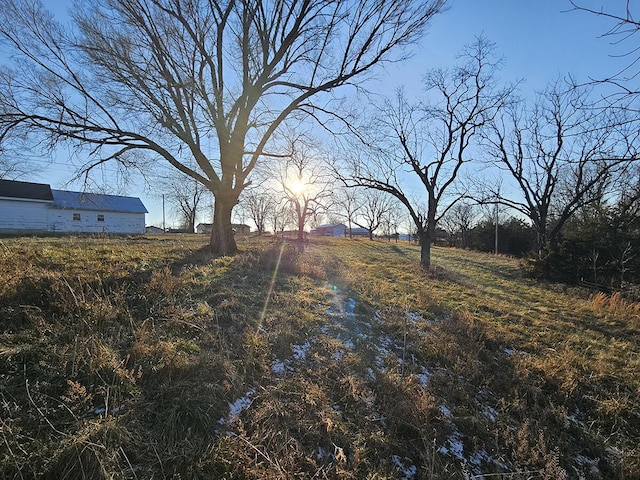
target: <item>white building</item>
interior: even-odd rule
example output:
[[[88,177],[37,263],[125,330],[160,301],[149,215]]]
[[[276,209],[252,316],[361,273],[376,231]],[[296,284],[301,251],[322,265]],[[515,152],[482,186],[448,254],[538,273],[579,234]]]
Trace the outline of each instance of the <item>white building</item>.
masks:
[[[145,233],[145,215],[147,211],[139,198],[57,190],[52,189],[46,184],[0,180],[0,232],[11,233],[101,233],[140,234]]]
[[[336,224],[330,224],[320,225],[311,231],[311,235],[323,236],[344,237],[346,232],[347,228],[344,224],[340,223]]]

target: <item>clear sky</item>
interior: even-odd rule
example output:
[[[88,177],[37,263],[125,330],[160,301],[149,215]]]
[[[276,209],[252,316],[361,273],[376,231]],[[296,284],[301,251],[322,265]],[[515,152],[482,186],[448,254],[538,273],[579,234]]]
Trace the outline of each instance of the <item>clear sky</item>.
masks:
[[[404,85],[408,92],[420,90],[422,77],[428,69],[456,64],[455,56],[465,44],[472,43],[475,37],[482,34],[496,44],[498,54],[505,57],[505,65],[501,73],[505,81],[523,80],[521,91],[526,96],[537,90],[542,90],[548,82],[571,73],[579,81],[604,78],[617,72],[629,59],[614,57],[631,49],[629,45],[612,45],[611,39],[600,37],[614,24],[605,19],[581,12],[571,11],[569,0],[452,0],[450,10],[436,17],[426,37],[416,49],[413,57],[403,64],[390,66],[378,76],[383,90],[391,92],[396,86]],[[161,192],[151,191],[139,182],[133,182],[127,189],[127,194],[140,197],[149,211],[147,225],[162,225]],[[60,187],[73,176],[65,164],[65,154],[61,152],[49,167],[22,181],[49,182],[55,187]],[[581,0],[582,5],[595,9],[620,7],[624,2],[620,0]],[[44,0],[45,4],[60,13],[61,19],[70,2],[63,0]],[[64,188],[78,188],[73,184]]]

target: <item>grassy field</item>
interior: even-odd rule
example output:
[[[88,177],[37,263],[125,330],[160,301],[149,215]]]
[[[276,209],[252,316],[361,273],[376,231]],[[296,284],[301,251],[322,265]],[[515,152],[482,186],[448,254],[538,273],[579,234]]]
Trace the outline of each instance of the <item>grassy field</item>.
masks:
[[[108,238],[73,237],[1,239],[0,249],[0,478],[103,479],[279,478],[354,479],[640,479],[640,307],[621,299],[526,279],[516,260],[452,249],[434,248],[432,272],[418,268],[419,246],[362,240],[315,240],[304,246],[253,239],[242,240],[236,257],[212,258],[204,251],[203,236]]]

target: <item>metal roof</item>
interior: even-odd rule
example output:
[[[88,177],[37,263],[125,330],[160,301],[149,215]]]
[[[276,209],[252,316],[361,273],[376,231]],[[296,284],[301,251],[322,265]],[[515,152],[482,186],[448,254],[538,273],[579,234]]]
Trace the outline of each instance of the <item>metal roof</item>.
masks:
[[[149,213],[139,198],[113,195],[108,195],[58,190],[51,190],[53,196],[54,208],[83,210],[136,213]]]
[[[53,201],[52,191],[48,184],[44,184],[6,180],[0,180],[0,197],[37,200],[42,201]]]

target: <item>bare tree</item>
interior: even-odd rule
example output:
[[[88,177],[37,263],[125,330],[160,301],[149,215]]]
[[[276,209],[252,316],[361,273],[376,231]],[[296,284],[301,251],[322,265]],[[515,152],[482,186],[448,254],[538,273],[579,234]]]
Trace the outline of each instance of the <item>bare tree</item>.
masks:
[[[402,91],[382,106],[378,115],[380,121],[375,127],[381,138],[368,141],[381,147],[367,158],[355,157],[349,175],[343,175],[343,180],[349,185],[358,185],[383,191],[395,196],[407,209],[413,220],[421,243],[421,264],[428,269],[431,262],[430,247],[435,237],[437,221],[464,195],[454,190],[459,171],[470,159],[468,148],[476,136],[506,103],[513,88],[497,88],[496,74],[500,61],[493,57],[494,46],[483,38],[478,38],[475,43],[465,48],[461,56],[465,62],[452,70],[439,69],[429,72],[425,78],[425,86],[429,96],[428,103],[411,104]],[[422,184],[427,200],[416,200],[406,189],[404,175],[407,171]],[[426,202],[426,212],[421,211]]]
[[[282,236],[286,228],[295,221],[295,215],[289,202],[282,198],[277,200],[274,207],[269,214],[269,218],[273,231],[274,240],[276,239],[279,232]]]
[[[191,233],[195,232],[195,226],[198,214],[202,209],[207,196],[209,192],[202,184],[187,176],[180,174],[176,175],[175,171],[170,171],[163,175],[158,175],[156,186],[165,196],[172,209],[177,216],[180,228]]]
[[[612,45],[624,44],[640,33],[640,21],[637,16],[640,12],[637,3],[626,0],[619,0],[615,2],[609,2],[606,8],[595,9],[585,6],[583,1],[570,0],[573,10],[588,13],[599,16],[612,22],[612,26],[601,36],[611,40]],[[637,44],[632,44],[628,50],[618,55],[629,58],[628,64],[618,72],[612,72],[606,77],[596,81],[613,84],[618,87],[623,98],[640,94],[640,87],[629,83],[637,78],[640,73],[639,65],[640,61],[639,48]]]
[[[8,135],[37,134],[52,148],[64,140],[83,149],[89,160],[82,170],[87,173],[93,166],[112,160],[139,167],[141,158],[167,163],[204,185],[215,197],[211,250],[216,253],[233,253],[236,249],[231,223],[232,211],[242,191],[250,184],[249,175],[262,157],[267,157],[271,136],[296,112],[316,119],[334,113],[335,88],[365,80],[375,65],[400,58],[394,54],[420,39],[432,17],[444,9],[447,0],[288,0],[111,0],[104,2],[77,0],[72,13],[73,24],[62,27],[38,0],[5,0],[0,11],[0,39],[19,61],[20,69],[3,71],[0,80],[0,140]],[[186,151],[190,163],[181,160]]]
[[[391,209],[391,196],[382,191],[374,189],[366,189],[361,196],[361,204],[357,218],[354,222],[357,225],[368,230],[369,234],[369,239],[373,240],[374,233],[383,223],[386,217],[389,213]]]
[[[464,248],[468,247],[468,233],[472,226],[477,214],[473,204],[467,201],[462,201],[457,203],[442,217],[441,222],[443,228],[447,233],[450,245]]]
[[[298,240],[303,240],[305,227],[310,219],[326,211],[329,206],[329,200],[332,195],[330,178],[323,163],[319,159],[320,153],[317,149],[310,145],[303,135],[298,135],[290,140],[290,150],[292,154],[283,163],[282,171],[280,172],[279,183],[286,198],[295,213],[297,236]]]
[[[256,225],[258,236],[260,236],[265,232],[268,218],[276,208],[278,203],[275,193],[264,188],[247,188],[240,197],[240,207],[246,212],[248,216]]]
[[[489,193],[490,197],[526,216],[535,227],[539,251],[547,244],[556,241],[564,225],[579,209],[594,202],[602,201],[614,176],[622,173],[636,156],[634,145],[637,141],[638,132],[634,132],[629,123],[620,118],[620,111],[595,109],[589,108],[588,92],[556,82],[541,94],[533,108],[527,110],[521,106],[511,108],[493,122],[485,141],[490,158],[516,182],[519,195],[509,199],[497,192]]]
[[[349,238],[353,238],[352,231],[352,227],[357,214],[362,207],[361,194],[360,189],[343,187],[338,190],[334,200],[335,201],[334,205],[336,209],[336,215],[340,218],[347,222],[347,229]]]

